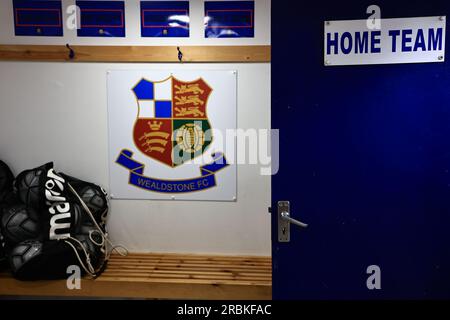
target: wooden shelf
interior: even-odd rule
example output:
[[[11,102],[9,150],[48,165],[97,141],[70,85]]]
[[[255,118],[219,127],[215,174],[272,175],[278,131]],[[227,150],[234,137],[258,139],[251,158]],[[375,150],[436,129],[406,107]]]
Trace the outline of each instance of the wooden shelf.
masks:
[[[0,61],[48,61],[59,62],[63,61],[86,62],[155,62],[159,63],[170,62],[179,62],[178,57],[178,51],[176,46],[71,46],[75,54],[73,59],[69,59],[69,49],[61,45],[0,45]],[[194,62],[198,63],[209,62],[270,62],[271,56],[271,46],[185,46],[179,48],[183,54],[183,62]]]
[[[38,281],[28,282],[15,280],[7,273],[0,273],[0,295],[9,296],[65,296],[100,297],[185,299],[271,299],[272,281],[272,272],[271,257],[248,257],[226,256],[163,254],[131,254],[126,257],[116,255],[112,256],[104,273],[95,280],[82,279],[82,290],[67,290],[66,280],[50,281]]]

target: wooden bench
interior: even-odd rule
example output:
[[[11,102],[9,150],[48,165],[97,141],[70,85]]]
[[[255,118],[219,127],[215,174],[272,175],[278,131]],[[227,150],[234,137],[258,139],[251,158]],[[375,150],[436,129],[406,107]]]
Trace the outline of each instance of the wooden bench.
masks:
[[[25,282],[13,279],[9,273],[0,273],[0,295],[7,296],[26,296],[99,297],[175,299],[271,299],[272,281],[272,266],[270,257],[247,257],[175,254],[129,254],[126,258],[113,254],[104,273],[95,280],[87,279],[82,279],[80,290],[68,290],[66,286],[66,280]]]

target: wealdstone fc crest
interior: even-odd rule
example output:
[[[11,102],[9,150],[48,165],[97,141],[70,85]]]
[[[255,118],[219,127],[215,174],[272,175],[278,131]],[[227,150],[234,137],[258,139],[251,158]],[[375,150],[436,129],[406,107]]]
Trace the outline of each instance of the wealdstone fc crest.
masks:
[[[212,89],[202,78],[192,81],[182,81],[171,76],[161,81],[154,81],[143,78],[130,89],[136,97],[138,110],[132,134],[133,141],[139,152],[152,159],[170,167],[174,168],[197,157],[202,156],[212,142],[211,126],[207,114],[207,105]],[[217,186],[216,173],[228,166],[225,156],[220,150],[211,154],[206,163],[198,166],[199,176],[183,176],[182,172],[177,179],[166,179],[162,177],[145,175],[146,165],[157,171],[158,165],[138,161],[133,157],[134,151],[126,145],[117,158],[116,163],[129,170],[129,184],[136,187],[153,192],[174,194],[195,192],[209,189]]]
[[[142,153],[151,158],[172,167],[180,165],[203,154],[212,141],[211,127],[207,115],[207,103],[212,90],[202,78],[189,82],[181,81],[171,76],[163,81],[150,81],[142,78],[132,89],[138,102],[138,115],[134,125],[133,138],[135,145]]]

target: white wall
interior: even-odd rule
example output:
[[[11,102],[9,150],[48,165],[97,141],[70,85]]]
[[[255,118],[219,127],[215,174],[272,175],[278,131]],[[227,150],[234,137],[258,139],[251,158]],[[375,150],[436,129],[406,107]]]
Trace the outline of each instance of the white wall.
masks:
[[[49,161],[54,161],[57,169],[71,175],[109,187],[106,71],[113,69],[183,69],[238,70],[238,128],[270,128],[270,64],[127,64],[0,62],[0,158],[10,165],[15,174],[25,169],[35,167]],[[271,255],[270,217],[266,210],[270,203],[270,176],[260,176],[258,166],[242,165],[238,167],[238,202],[210,202],[113,200],[108,224],[113,241],[126,245],[130,251],[205,253],[253,255]],[[12,37],[11,1],[0,1],[0,43],[59,44],[68,42],[76,44],[144,44],[148,45],[195,44],[270,44],[270,0],[256,0],[256,37],[252,39],[204,39],[201,23],[195,27],[194,16],[202,19],[203,1],[191,0],[191,38],[186,40],[162,39],[139,39],[139,29],[132,33],[132,28],[139,28],[139,21],[132,23],[133,16],[132,1],[127,0],[127,39],[76,39],[67,35],[59,39]]]

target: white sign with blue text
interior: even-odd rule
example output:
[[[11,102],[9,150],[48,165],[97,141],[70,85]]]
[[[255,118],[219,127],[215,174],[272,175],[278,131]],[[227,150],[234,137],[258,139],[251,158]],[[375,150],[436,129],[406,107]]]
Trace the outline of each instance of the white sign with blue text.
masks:
[[[237,118],[237,72],[232,70],[215,71],[211,70],[112,70],[107,73],[108,97],[110,186],[111,197],[117,199],[184,200],[236,201],[237,184],[236,147],[234,138],[227,139],[227,133],[236,132]]]
[[[349,65],[382,64],[437,62],[445,62],[445,45],[446,17],[441,15],[436,17],[381,19],[380,29],[371,29],[372,25],[366,20],[325,21],[324,44],[324,62],[326,66]]]

